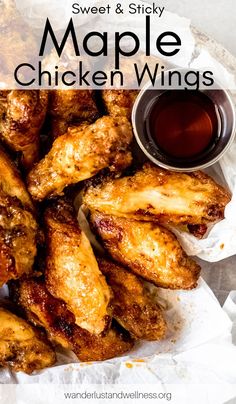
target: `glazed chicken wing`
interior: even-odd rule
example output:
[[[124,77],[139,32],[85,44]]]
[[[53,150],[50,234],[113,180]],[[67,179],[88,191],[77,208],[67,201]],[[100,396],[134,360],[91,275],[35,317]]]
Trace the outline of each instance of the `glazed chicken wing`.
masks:
[[[114,217],[95,212],[91,213],[91,222],[93,227],[102,240],[105,247],[112,257],[115,260],[126,266],[136,274],[160,287],[172,289],[191,289],[196,287],[198,278],[200,273],[200,267],[190,258],[186,255],[175,236],[168,230],[152,222],[144,222],[134,221],[123,218]]]
[[[85,121],[90,122],[94,121],[98,116],[98,112],[94,98],[93,91],[89,90],[57,90],[50,92],[49,113],[51,116],[52,132],[53,138],[55,138],[66,133],[69,126],[76,123]]]
[[[117,117],[118,116],[123,116],[130,120],[131,118],[132,109],[136,98],[138,94],[138,90],[103,90],[102,93],[102,97],[107,111],[109,115]]]
[[[0,187],[2,191],[10,196],[19,200],[24,207],[33,212],[34,208],[31,199],[21,178],[20,174],[15,165],[10,159],[6,153],[0,147]]]
[[[129,331],[132,336],[137,339],[154,340],[160,340],[165,336],[166,328],[166,324],[160,307],[151,299],[142,282],[138,277],[131,273],[121,266],[111,261],[106,260],[102,258],[98,258],[99,267],[101,271],[105,276],[107,281],[113,292],[114,297],[112,299],[111,303],[113,311],[113,316],[125,329]]]
[[[46,115],[48,96],[46,91],[26,90],[28,91],[18,90],[14,90],[10,91],[0,91],[0,135],[5,143],[15,151],[22,153],[22,164],[26,169],[30,169],[34,163],[38,160],[39,154],[39,133],[44,121]]]
[[[32,203],[23,183],[16,168],[4,152],[0,148],[0,169],[1,173],[0,184],[0,286],[11,279],[16,279],[23,275],[31,272],[37,250],[36,248],[37,228],[37,224],[34,217]]]
[[[121,178],[108,180],[98,185],[89,187],[84,197],[84,203],[92,210],[97,210],[105,214],[113,215],[133,219],[149,221],[156,221],[163,223],[199,225],[214,222],[224,217],[224,210],[226,205],[230,200],[230,196],[228,192],[205,173],[201,172],[185,173],[168,171],[155,166],[150,163],[146,163],[141,170],[139,170],[132,176],[128,176]]]
[[[18,200],[5,194],[0,188],[0,287],[9,280],[12,279],[16,279],[20,277],[24,274],[28,274],[31,272],[36,254],[36,245],[37,225],[31,213],[23,208]]]
[[[88,332],[87,330],[81,328],[75,324],[75,318],[71,312],[67,310],[66,305],[59,300],[54,298],[47,290],[43,282],[38,280],[28,280],[20,282],[17,287],[14,287],[13,292],[15,299],[25,310],[30,321],[35,324],[43,326],[46,330],[50,339],[54,342],[61,345],[66,348],[73,350],[81,361],[96,361],[109,359],[121,355],[132,348],[133,342],[128,333],[124,331],[119,331],[113,327],[106,332],[97,336]]]
[[[24,320],[2,307],[0,307],[0,365],[4,366],[8,366],[15,371],[22,371],[27,373],[31,373],[35,370],[39,370],[53,365],[56,360],[55,354],[49,343],[44,335]]]
[[[61,299],[66,303],[68,308],[75,316],[76,324],[95,334],[100,334],[109,323],[108,306],[110,298],[110,291],[104,277],[100,271],[90,243],[83,231],[79,227],[74,210],[70,203],[62,199],[54,202],[52,206],[47,209],[45,215],[46,239],[48,251],[46,267],[46,281],[47,287],[53,296]]]
[[[54,141],[52,148],[46,157],[37,164],[32,170],[28,178],[29,190],[34,199],[41,200],[49,196],[61,194],[64,188],[68,185],[90,178],[106,167],[110,167],[111,170],[120,170],[128,166],[131,162],[131,154],[127,149],[132,139],[132,131],[131,126],[126,118],[114,118],[105,116],[99,119],[93,124],[87,126],[83,125],[79,127],[69,128],[67,133],[61,136]]]

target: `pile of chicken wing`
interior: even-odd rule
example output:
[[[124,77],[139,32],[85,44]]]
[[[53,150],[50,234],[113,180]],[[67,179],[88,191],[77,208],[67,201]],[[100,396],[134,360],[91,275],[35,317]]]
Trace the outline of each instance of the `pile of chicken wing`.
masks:
[[[146,162],[143,166],[135,163],[133,156],[133,135],[130,119],[132,107],[137,93],[133,91],[105,91],[101,92],[66,90],[50,91],[0,91],[0,134],[1,138],[0,159],[0,286],[8,285],[10,302],[2,301],[0,305],[0,364],[16,371],[32,372],[54,364],[56,360],[55,349],[58,345],[73,351],[81,361],[105,360],[129,352],[138,339],[151,341],[164,339],[168,328],[163,310],[148,292],[146,281],[162,288],[189,290],[196,288],[201,268],[192,258],[188,257],[170,228],[177,227],[199,236],[203,234],[209,225],[223,218],[225,207],[230,200],[229,193],[203,172],[185,173],[170,172]],[[97,250],[77,221],[77,206],[74,202],[78,193],[82,199],[81,205],[88,213],[87,218],[90,228],[102,247]]]

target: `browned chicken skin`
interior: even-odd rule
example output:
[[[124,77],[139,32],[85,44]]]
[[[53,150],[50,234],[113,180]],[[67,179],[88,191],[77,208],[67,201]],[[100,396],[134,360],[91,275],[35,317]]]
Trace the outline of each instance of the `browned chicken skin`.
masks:
[[[97,212],[93,212],[90,219],[93,227],[102,240],[105,247],[113,259],[128,267],[136,274],[160,287],[172,289],[191,289],[196,287],[200,272],[200,266],[196,264],[193,260],[186,255],[175,236],[168,230],[154,223],[135,221],[101,214]]]
[[[31,272],[37,250],[36,249],[36,245],[37,225],[32,215],[32,213],[23,208],[19,201],[15,198],[7,196],[0,188],[0,287],[9,280],[12,279],[16,279],[20,277],[24,274],[28,274]]]
[[[47,248],[48,252],[46,266],[46,283],[47,287],[53,296],[61,299],[67,304],[67,308],[74,314],[76,320],[76,324],[95,334],[99,334],[106,328],[110,321],[108,310],[108,306],[110,298],[110,291],[105,279],[100,271],[90,243],[83,231],[80,228],[72,205],[66,201],[61,199],[54,202],[52,206],[47,209],[45,215],[45,224]]]
[[[35,162],[37,162],[39,155],[39,133],[44,121],[46,114],[48,99],[47,91],[26,90],[28,91],[18,90],[13,90],[11,91],[0,91],[0,135],[5,143],[13,149],[14,151],[22,153],[22,164],[26,169],[30,169]]]
[[[23,206],[27,208],[27,210],[34,211],[34,207],[33,206],[32,201],[20,175],[20,174],[15,165],[0,146],[0,186],[3,191],[10,196],[19,200]]]
[[[123,116],[130,120],[131,118],[132,109],[135,101],[138,94],[138,90],[103,90],[102,93],[102,97],[106,108],[109,115],[117,117],[118,116]]]
[[[84,197],[84,203],[92,210],[97,210],[103,213],[132,219],[150,221],[157,221],[164,224],[169,223],[176,225],[183,224],[190,225],[188,224],[198,225],[211,223],[223,218],[225,207],[230,200],[230,196],[228,192],[211,178],[203,172],[184,173],[168,171],[160,168],[150,163],[146,163],[143,168],[137,171],[134,175],[116,179],[109,179],[98,185],[89,187]]]
[[[29,196],[16,168],[4,152],[0,148],[0,170],[1,174],[0,183],[0,286],[11,279],[16,279],[23,275],[31,272],[37,250],[36,245],[37,232],[38,228],[33,213],[33,207]]]
[[[93,122],[98,116],[98,112],[96,104],[94,100],[93,91],[91,90],[56,90],[49,93],[49,113],[51,116],[51,121],[52,127],[51,127],[53,138],[55,138],[64,134],[67,132],[68,127],[79,122]]]
[[[27,322],[4,308],[0,306],[0,365],[4,366],[8,366],[15,371],[22,371],[27,373],[31,373],[35,370],[40,370],[46,367],[52,366],[56,362],[56,357],[54,352],[46,338],[42,333]]]
[[[29,190],[34,199],[41,200],[49,196],[61,194],[64,188],[68,185],[90,178],[106,167],[110,167],[111,170],[120,170],[127,167],[131,162],[131,154],[127,149],[132,139],[132,131],[131,126],[127,119],[123,117],[119,118],[114,118],[106,116],[99,119],[94,123],[88,126],[84,125],[79,127],[69,128],[67,133],[61,136],[54,141],[52,148],[48,154],[33,168],[28,177]]]
[[[111,261],[101,258],[97,258],[100,270],[105,276],[107,281],[113,292],[114,297],[112,299],[111,303],[113,311],[113,316],[135,339],[158,340],[164,338],[166,330],[166,324],[160,307],[151,299],[142,282],[138,277],[131,273],[121,266]]]
[[[19,283],[14,292],[15,299],[25,310],[29,319],[35,324],[43,326],[46,330],[50,339],[59,344],[74,351],[81,361],[97,361],[109,359],[123,354],[131,349],[133,345],[133,341],[125,331],[119,331],[114,328],[112,328],[105,333],[98,336],[91,334],[86,330],[79,327],[75,324],[75,318],[72,313],[68,311],[65,304],[59,300],[54,298],[47,290],[43,282],[39,280],[27,280]]]

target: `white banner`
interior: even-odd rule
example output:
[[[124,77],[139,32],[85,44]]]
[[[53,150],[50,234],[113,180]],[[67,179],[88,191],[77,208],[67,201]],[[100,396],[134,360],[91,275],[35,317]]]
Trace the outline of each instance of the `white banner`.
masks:
[[[4,385],[0,386],[0,400],[1,404],[52,404],[79,403],[102,404],[108,403],[117,404],[145,403],[198,404],[232,404],[236,403],[236,385],[224,384],[210,385],[212,384],[193,384],[163,385],[157,381],[157,384],[119,385],[104,385],[100,384],[94,385],[65,384],[55,385],[51,384],[39,385],[35,384],[17,385]]]

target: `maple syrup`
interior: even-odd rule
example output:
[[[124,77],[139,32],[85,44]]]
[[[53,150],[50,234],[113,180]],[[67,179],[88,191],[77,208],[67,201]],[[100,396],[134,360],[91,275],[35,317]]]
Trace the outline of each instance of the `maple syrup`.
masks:
[[[188,159],[200,156],[211,148],[220,133],[220,117],[213,101],[201,91],[170,90],[163,93],[159,96],[150,111],[149,119],[149,133],[159,149],[168,156],[179,159]]]

